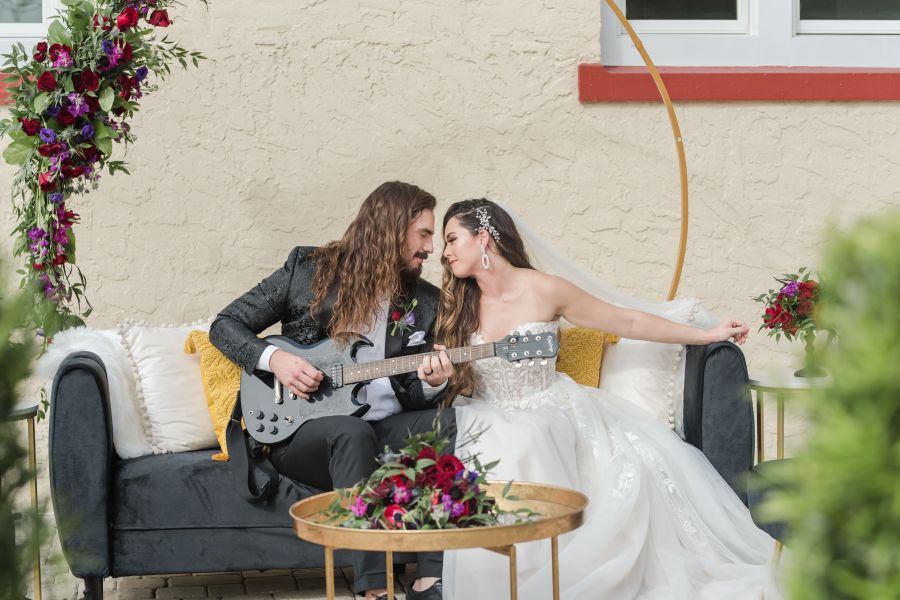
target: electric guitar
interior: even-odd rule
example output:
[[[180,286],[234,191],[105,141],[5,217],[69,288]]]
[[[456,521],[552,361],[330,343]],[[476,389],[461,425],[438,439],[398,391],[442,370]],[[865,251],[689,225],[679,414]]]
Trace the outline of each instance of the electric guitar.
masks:
[[[355,362],[356,353],[361,346],[372,346],[371,342],[363,338],[352,344],[342,346],[332,339],[327,339],[312,345],[301,345],[286,337],[277,335],[264,338],[268,343],[304,359],[320,370],[324,375],[319,387],[308,400],[296,396],[283,386],[272,373],[257,372],[252,375],[242,372],[240,390],[242,413],[248,434],[261,443],[272,444],[282,441],[294,434],[303,423],[312,419],[336,415],[363,416],[370,406],[357,399],[360,389],[373,379],[417,371],[424,358],[440,354],[435,352],[403,356],[362,363]],[[510,335],[499,341],[445,350],[453,364],[493,357],[499,357],[522,366],[522,361],[546,363],[546,359],[556,356],[558,349],[558,340],[554,333]]]

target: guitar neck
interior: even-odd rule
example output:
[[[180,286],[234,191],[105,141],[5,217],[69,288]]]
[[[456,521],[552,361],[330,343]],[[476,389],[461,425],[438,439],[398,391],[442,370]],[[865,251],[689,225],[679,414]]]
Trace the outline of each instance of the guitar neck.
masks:
[[[389,376],[402,374],[416,371],[426,357],[438,356],[439,352],[431,352],[362,363],[342,365],[343,371],[343,381],[345,385]],[[495,343],[490,343],[475,345],[445,350],[451,362],[455,364],[496,356]]]

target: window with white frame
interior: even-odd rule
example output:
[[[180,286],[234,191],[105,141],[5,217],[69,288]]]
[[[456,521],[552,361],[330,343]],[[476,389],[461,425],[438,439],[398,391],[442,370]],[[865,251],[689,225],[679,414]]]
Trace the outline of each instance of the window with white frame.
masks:
[[[21,42],[29,54],[37,42],[46,38],[51,16],[55,15],[60,5],[59,0],[0,0],[0,55],[9,53],[14,43]]]
[[[884,67],[900,67],[900,0],[616,0],[640,36],[655,63],[662,66],[782,66]],[[601,18],[601,62],[605,65],[644,65],[642,60],[612,10],[604,2]]]

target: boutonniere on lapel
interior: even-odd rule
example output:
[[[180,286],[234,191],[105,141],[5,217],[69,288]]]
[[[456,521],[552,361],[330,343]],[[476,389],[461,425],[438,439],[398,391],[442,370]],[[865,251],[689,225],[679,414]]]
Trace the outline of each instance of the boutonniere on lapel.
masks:
[[[416,316],[414,310],[417,305],[417,299],[413,298],[403,310],[395,310],[391,312],[390,317],[392,326],[390,335],[395,336],[399,330],[401,335],[405,332],[414,328],[416,324]]]

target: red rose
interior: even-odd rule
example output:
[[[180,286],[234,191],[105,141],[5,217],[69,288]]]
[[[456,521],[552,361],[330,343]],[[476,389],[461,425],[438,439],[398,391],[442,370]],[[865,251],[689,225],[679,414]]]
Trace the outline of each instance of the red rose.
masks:
[[[456,475],[459,471],[464,470],[464,466],[458,458],[451,454],[444,454],[439,457],[437,461],[437,469],[442,472],[448,473],[452,477]]]
[[[29,119],[19,118],[19,122],[20,122],[22,126],[22,130],[28,135],[32,136],[38,134],[41,128],[41,124],[38,120],[34,119]]]
[[[148,18],[148,22],[152,25],[159,27],[168,27],[171,23],[168,15],[166,9],[158,10],[153,11]]]
[[[99,75],[89,69],[85,69],[81,74],[81,78],[84,88],[89,91],[96,91],[99,89],[100,81]]]
[[[773,307],[767,307],[765,313],[763,316],[763,320],[766,327],[770,329],[774,328],[778,322],[778,317],[781,311],[780,307],[777,308]]]
[[[802,317],[808,316],[813,313],[814,306],[811,300],[801,300],[796,310],[797,314]]]
[[[42,144],[38,146],[38,150],[39,154],[43,156],[48,157],[58,154],[63,151],[63,147],[59,142],[51,144]]]
[[[66,263],[68,260],[67,256],[63,254],[60,254],[55,257],[53,261],[53,265],[55,266],[59,266]]]
[[[69,179],[73,179],[78,177],[84,174],[84,167],[80,166],[73,166],[63,165],[61,169],[62,174],[63,178]]]
[[[116,40],[115,45],[122,50],[122,55],[120,63],[128,62],[132,60],[133,56],[133,50],[130,44],[121,40]]]
[[[34,270],[41,271],[45,269],[45,264],[35,263],[32,266]]]
[[[445,471],[435,470],[432,480],[432,485],[443,493],[449,493],[454,483],[453,475]]]
[[[396,475],[389,478],[391,482],[395,487],[408,487],[411,481],[404,475]]]
[[[811,280],[800,283],[800,288],[799,295],[801,300],[810,299],[814,296],[818,286],[816,281]]]
[[[46,60],[46,56],[45,54],[40,52],[37,52],[33,54],[33,59],[37,62],[42,62]]]
[[[66,107],[62,107],[56,117],[57,120],[61,125],[66,126],[70,125],[75,122],[75,117],[70,113]]]
[[[38,80],[37,86],[39,90],[48,92],[53,91],[56,87],[56,80],[52,72],[47,71],[41,74]]]
[[[96,97],[90,96],[85,96],[85,101],[89,108],[89,113],[95,113],[100,111],[99,101]]]
[[[56,180],[53,178],[53,174],[49,172],[46,172],[39,175],[39,185],[41,190],[45,192],[51,192],[56,190],[57,184]]]
[[[48,45],[46,41],[42,41],[37,43],[36,47],[36,51],[40,53],[46,53],[48,49]]]
[[[394,321],[399,321],[402,317],[402,315],[401,311],[393,311],[391,314],[391,320]]]
[[[431,446],[426,446],[417,454],[417,460],[428,459],[437,460],[437,456],[435,451]]]
[[[402,516],[407,512],[401,505],[394,504],[387,507],[384,512],[384,516],[387,523],[388,528],[400,528],[402,521]]]
[[[93,144],[81,149],[80,150],[83,156],[88,162],[93,162],[94,158],[98,155],[98,149]]]
[[[117,26],[121,31],[125,31],[130,28],[136,26],[138,23],[138,11],[133,7],[128,7],[120,13],[116,19]]]

